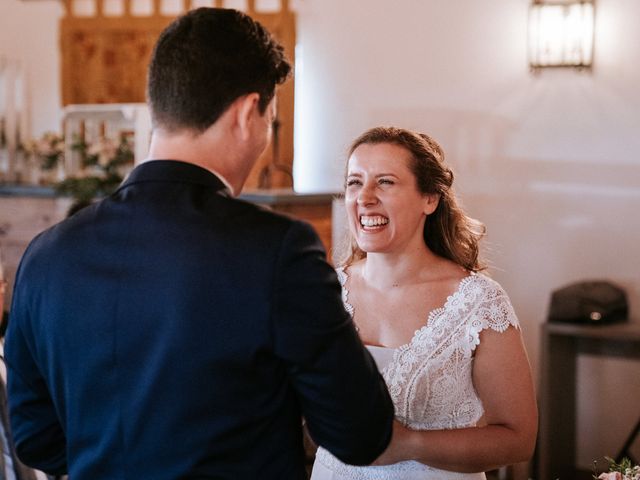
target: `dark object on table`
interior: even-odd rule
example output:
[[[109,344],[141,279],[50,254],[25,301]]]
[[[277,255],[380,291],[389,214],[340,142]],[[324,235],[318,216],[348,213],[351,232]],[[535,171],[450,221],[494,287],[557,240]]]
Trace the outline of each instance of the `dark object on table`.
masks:
[[[553,291],[549,310],[548,321],[555,322],[589,324],[607,324],[619,321],[625,321],[628,317],[628,304],[626,292],[619,287],[607,281],[595,280],[597,281],[583,281],[574,283]]]

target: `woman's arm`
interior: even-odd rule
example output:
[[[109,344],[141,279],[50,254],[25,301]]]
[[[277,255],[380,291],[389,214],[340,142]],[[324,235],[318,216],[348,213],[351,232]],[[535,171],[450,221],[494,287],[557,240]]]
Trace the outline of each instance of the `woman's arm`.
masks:
[[[392,464],[404,460],[414,460],[441,469],[462,472],[472,472],[487,471],[501,466],[529,460],[533,452],[537,430],[537,410],[530,368],[520,331],[514,327],[510,327],[502,333],[489,329],[483,330],[480,343],[477,348],[473,368],[474,385],[485,409],[483,426],[451,430],[413,431],[395,421],[392,442],[385,452],[377,459],[374,465]]]

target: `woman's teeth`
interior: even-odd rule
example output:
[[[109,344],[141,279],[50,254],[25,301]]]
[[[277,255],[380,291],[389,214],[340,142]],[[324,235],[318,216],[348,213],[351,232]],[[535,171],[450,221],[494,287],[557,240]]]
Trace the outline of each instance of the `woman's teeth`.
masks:
[[[380,216],[361,216],[360,221],[361,225],[365,227],[371,227],[384,225],[388,224],[389,220],[388,218]]]

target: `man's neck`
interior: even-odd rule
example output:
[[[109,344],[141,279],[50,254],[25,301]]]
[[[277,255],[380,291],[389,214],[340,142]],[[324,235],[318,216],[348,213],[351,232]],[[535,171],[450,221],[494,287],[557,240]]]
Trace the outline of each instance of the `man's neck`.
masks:
[[[241,166],[242,162],[238,154],[232,147],[232,143],[209,133],[195,134],[190,131],[183,131],[175,133],[170,133],[159,131],[153,131],[148,157],[143,161],[162,160],[160,159],[182,161],[199,166],[215,174],[225,185],[232,195],[238,195],[246,179],[246,174],[236,166]]]

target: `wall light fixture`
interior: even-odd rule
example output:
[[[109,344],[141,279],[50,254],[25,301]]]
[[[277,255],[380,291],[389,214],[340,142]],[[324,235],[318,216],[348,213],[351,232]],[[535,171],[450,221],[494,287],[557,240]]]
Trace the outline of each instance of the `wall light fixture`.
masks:
[[[595,14],[594,0],[557,0],[553,1],[533,0],[529,10],[528,44],[530,68],[534,71],[544,68],[555,67],[566,67],[582,69],[591,69],[593,61],[594,34]]]

